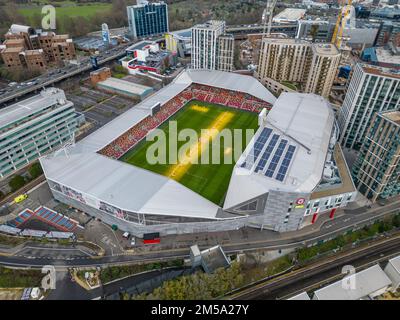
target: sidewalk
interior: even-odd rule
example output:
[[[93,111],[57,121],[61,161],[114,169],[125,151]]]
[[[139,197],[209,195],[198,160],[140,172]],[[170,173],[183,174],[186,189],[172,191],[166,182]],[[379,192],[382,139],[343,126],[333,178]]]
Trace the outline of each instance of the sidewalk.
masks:
[[[349,219],[366,218],[372,218],[374,213],[378,211],[382,211],[383,207],[378,204],[374,204],[370,207],[356,205],[351,208],[347,207],[336,210],[334,219],[330,219],[328,214],[321,215],[314,224],[305,227],[299,230],[295,231],[280,233],[269,230],[262,230],[248,227],[241,229],[232,231],[196,234],[187,234],[163,237],[160,245],[148,246],[142,245],[135,248],[134,253],[141,253],[177,249],[182,249],[187,248],[194,244],[198,244],[202,248],[210,247],[218,244],[223,246],[243,244],[247,242],[280,241],[298,239],[314,234],[318,237],[318,231],[320,231],[325,224],[331,222],[343,225],[342,228],[346,227],[346,221],[345,216]],[[400,203],[400,197],[396,197],[388,201],[388,206],[392,207],[394,203]]]

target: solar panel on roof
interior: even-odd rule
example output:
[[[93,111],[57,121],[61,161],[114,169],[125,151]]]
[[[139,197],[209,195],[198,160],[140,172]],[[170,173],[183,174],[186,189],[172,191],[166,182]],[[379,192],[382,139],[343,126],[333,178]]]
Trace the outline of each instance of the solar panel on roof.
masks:
[[[289,166],[294,153],[296,148],[295,146],[290,145],[287,151],[284,159],[278,171],[278,173],[276,177],[277,180],[282,182],[284,179]]]
[[[269,144],[265,150],[261,158],[258,163],[257,168],[256,166],[255,172],[257,172],[264,169],[265,165],[267,162],[280,136],[276,134],[274,134]]]
[[[246,166],[246,167],[250,169],[255,162],[264,146],[269,137],[272,132],[272,129],[266,128],[264,128],[259,136],[256,140],[253,147],[252,148],[248,154],[244,162],[241,166],[242,167]]]
[[[273,157],[267,170],[265,174],[268,177],[272,177],[274,174],[276,168],[280,160],[284,150],[288,142],[287,140],[283,139],[282,139]]]

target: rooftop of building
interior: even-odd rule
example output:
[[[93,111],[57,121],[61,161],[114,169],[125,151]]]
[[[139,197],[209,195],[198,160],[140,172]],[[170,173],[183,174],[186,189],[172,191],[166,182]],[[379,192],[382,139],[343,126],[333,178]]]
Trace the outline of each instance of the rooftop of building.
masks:
[[[374,266],[359,272],[353,275],[354,279],[353,283],[355,284],[355,288],[347,288],[343,286],[342,279],[332,284],[322,288],[314,292],[314,297],[319,300],[357,300],[365,298],[379,290],[391,285],[391,281],[379,265],[374,265]]]
[[[286,300],[310,300],[310,298],[308,294],[306,293],[308,292],[303,292],[301,293],[296,295]]]
[[[260,127],[235,166],[230,182],[223,209],[229,209],[244,202],[248,199],[253,199],[272,190],[311,193],[320,183],[324,170],[334,126],[334,114],[331,106],[325,99],[318,95],[297,93],[282,93],[267,116],[265,125]],[[276,136],[273,151],[283,142],[284,147],[273,172],[271,176],[267,176],[267,171],[273,160],[272,152],[265,162],[260,161],[268,146]],[[257,157],[252,156],[252,149],[258,138],[265,131],[270,132],[260,149]],[[279,170],[279,163],[288,157],[288,153],[291,153],[289,162],[282,177],[278,180]],[[289,152],[289,148],[294,148]]]
[[[139,42],[134,44],[127,48],[126,51],[142,50],[145,47],[154,43],[153,41],[141,41]]]
[[[145,6],[150,4],[153,5],[166,5],[166,3],[165,2],[160,0],[161,1],[155,2],[150,2],[146,0],[137,0],[137,3],[133,5],[126,7],[128,8],[133,7],[131,8],[136,8]]]
[[[319,55],[332,56],[339,56],[340,54],[340,52],[336,46],[336,45],[329,43],[313,43],[312,46],[313,51]]]
[[[30,116],[31,115],[44,109],[52,105],[57,104],[61,105],[67,103],[67,101],[64,93],[61,89],[53,88],[49,88],[42,91],[38,94],[27,99],[18,102],[14,104],[0,110],[0,128],[7,128],[5,129],[0,129],[0,133],[1,135],[14,128],[8,126]]]
[[[388,48],[380,47],[376,47],[375,50],[376,57],[378,62],[381,63],[391,64],[400,66],[400,56],[399,51],[400,51],[398,47]]]
[[[112,89],[114,89],[122,91],[130,94],[137,95],[142,95],[150,91],[152,91],[152,88],[150,87],[134,83],[124,80],[111,77],[110,77],[106,79],[106,80],[98,82],[97,86],[98,85]]]
[[[213,273],[216,270],[220,268],[226,268],[230,266],[230,261],[229,261],[221,247],[222,246],[217,245],[217,246],[201,251],[201,254],[203,265],[207,270],[207,272]]]
[[[69,39],[69,35],[65,34],[56,35],[56,33],[53,38],[56,40],[65,40]]]
[[[192,32],[190,28],[188,29],[186,29],[174,31],[169,32],[169,33],[174,35],[178,37],[179,38],[191,38],[192,34],[190,33]]]
[[[97,75],[104,72],[111,72],[110,68],[106,67],[101,67],[103,68],[100,68],[96,70],[90,72],[90,76],[95,75]]]
[[[393,78],[400,79],[400,70],[396,70],[396,69],[372,65],[370,64],[362,63],[360,64],[364,72],[375,75],[380,76]]]
[[[317,19],[302,19],[298,20],[299,25],[300,24],[304,24],[319,25],[326,24],[324,25],[329,25],[330,22],[326,20],[322,20],[319,18]]]
[[[297,21],[303,18],[306,12],[306,9],[292,8],[287,8],[273,17],[273,21],[277,22],[280,21]]]
[[[263,38],[264,43],[265,42],[281,44],[300,45],[310,45],[312,44],[308,41],[302,39],[290,38],[283,37],[279,37],[273,36],[275,37],[267,37]]]
[[[35,32],[34,28],[33,28],[29,26],[22,25],[16,24],[12,24],[8,32],[14,34],[23,33],[34,34]]]
[[[37,49],[35,50],[26,50],[25,49],[24,54],[28,56],[38,55],[42,55],[43,53],[43,49]]]
[[[390,111],[382,112],[381,114],[383,117],[400,126],[400,111],[394,110],[396,111]]]
[[[221,20],[210,20],[204,23],[198,24],[194,26],[193,27],[193,28],[198,29],[207,29],[212,30],[220,28],[220,27],[225,25],[225,21]]]
[[[18,53],[24,50],[24,47],[7,47],[1,52],[4,53]]]
[[[22,38],[18,38],[14,39],[9,39],[5,40],[3,44],[6,45],[24,44],[25,40]]]
[[[389,260],[388,263],[392,265],[400,275],[400,256],[396,256],[398,257],[395,257]]]
[[[334,149],[333,156],[334,164],[337,170],[338,177],[333,177],[332,181],[328,181],[325,183],[321,183],[318,188],[314,190],[310,197],[311,200],[316,199],[327,197],[333,195],[349,193],[354,191],[355,189],[346,161],[345,161],[343,153],[339,144],[336,144]]]

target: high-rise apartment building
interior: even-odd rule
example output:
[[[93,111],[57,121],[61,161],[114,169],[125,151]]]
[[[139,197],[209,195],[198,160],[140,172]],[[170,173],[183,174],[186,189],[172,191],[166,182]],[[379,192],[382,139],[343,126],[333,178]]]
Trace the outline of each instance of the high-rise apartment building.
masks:
[[[225,35],[220,35],[218,38],[217,51],[217,70],[230,72],[233,71],[234,57],[234,36],[230,34],[223,34]]]
[[[364,194],[367,198],[374,202],[378,199],[382,198],[386,198],[400,194],[400,111],[394,110],[383,112],[375,113],[370,126],[363,143],[359,157],[353,169],[353,179],[360,193]]]
[[[338,116],[338,122],[341,133],[340,141],[342,145],[348,148],[360,149],[372,120],[375,113],[394,109],[399,111],[400,105],[400,73],[396,70],[360,63],[355,66],[347,91],[344,101]]]
[[[203,24],[195,25],[192,29],[192,42],[191,65],[193,69],[206,69],[210,70],[233,71],[233,65],[234,39],[232,35],[225,34],[225,21],[211,20]]]
[[[43,72],[49,65],[59,65],[66,61],[75,59],[76,55],[75,48],[72,39],[67,35],[57,35],[53,32],[44,32],[25,26],[13,24],[5,35],[4,47],[0,52],[6,68],[12,71],[23,71],[23,70]]]
[[[328,97],[336,74],[340,59],[340,52],[333,44],[311,43],[303,40],[282,38],[263,38],[260,54],[257,77],[267,88],[276,93],[284,92],[284,86],[291,86],[302,92],[319,94],[324,97]]]
[[[17,170],[29,164],[45,154],[53,151],[73,138],[77,127],[79,115],[76,113],[72,102],[68,101],[63,91],[55,88],[51,88],[42,91],[40,94],[14,104],[0,110],[0,179],[8,176]]]
[[[329,96],[338,68],[340,60],[340,54],[337,48],[332,44],[312,44],[311,48],[312,50],[311,59],[311,63],[307,65],[305,71],[307,75],[307,79],[304,85],[304,92],[309,93],[315,93],[327,98]]]
[[[167,4],[162,1],[155,3],[150,3],[144,0],[138,0],[136,5],[130,6],[127,7],[127,12],[129,27],[129,34],[135,38],[151,36],[165,33],[169,31],[168,13],[168,9]]]

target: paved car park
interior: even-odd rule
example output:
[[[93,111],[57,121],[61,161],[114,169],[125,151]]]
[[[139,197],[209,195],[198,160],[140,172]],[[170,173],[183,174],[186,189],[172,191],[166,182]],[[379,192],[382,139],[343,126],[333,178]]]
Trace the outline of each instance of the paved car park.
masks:
[[[100,127],[113,119],[135,105],[137,101],[111,94],[110,94],[97,90],[81,87],[79,92],[71,92],[66,94],[68,100],[72,101],[77,111],[84,113],[86,120],[93,123],[96,127]]]

